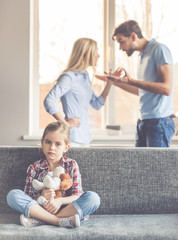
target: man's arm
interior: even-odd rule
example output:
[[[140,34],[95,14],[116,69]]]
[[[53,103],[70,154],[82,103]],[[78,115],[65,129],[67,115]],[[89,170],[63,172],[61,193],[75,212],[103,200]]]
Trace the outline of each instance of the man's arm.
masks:
[[[139,95],[139,91],[137,90],[140,88],[133,86],[132,86],[128,84],[116,82],[115,82],[112,84],[130,93],[138,96]]]
[[[168,64],[164,64],[157,68],[158,74],[161,80],[160,82],[149,82],[137,80],[132,79],[125,70],[125,74],[126,73],[124,77],[121,77],[117,76],[117,72],[106,77],[109,79],[113,81],[114,81],[115,85],[119,83],[119,84],[124,83],[127,85],[142,89],[146,91],[152,92],[158,94],[160,94],[168,96],[171,94],[172,86],[172,66]]]
[[[165,64],[157,68],[158,74],[161,80],[161,82],[148,82],[135,80],[133,79],[129,79],[128,82],[129,85],[137,87],[146,91],[152,92],[158,94],[160,94],[168,96],[171,94],[172,86],[172,69],[171,65]]]

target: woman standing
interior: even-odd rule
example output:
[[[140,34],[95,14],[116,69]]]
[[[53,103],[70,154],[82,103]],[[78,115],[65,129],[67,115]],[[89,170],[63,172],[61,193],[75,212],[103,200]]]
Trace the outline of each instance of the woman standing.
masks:
[[[112,84],[110,81],[106,83],[106,85],[101,95],[97,97],[94,92],[92,88],[90,79],[88,74],[87,69],[90,65],[93,69],[95,74],[95,69],[99,56],[98,51],[97,42],[92,39],[86,38],[80,38],[74,43],[67,67],[66,68],[59,77],[56,84],[51,90],[47,96],[44,101],[44,106],[47,112],[55,117],[60,122],[68,123],[70,127],[70,141],[75,143],[82,144],[89,144],[92,140],[89,128],[88,119],[88,111],[89,103],[94,109],[98,110],[103,106]],[[65,113],[65,119],[59,111],[59,108],[57,104],[57,99],[61,99],[64,115]]]

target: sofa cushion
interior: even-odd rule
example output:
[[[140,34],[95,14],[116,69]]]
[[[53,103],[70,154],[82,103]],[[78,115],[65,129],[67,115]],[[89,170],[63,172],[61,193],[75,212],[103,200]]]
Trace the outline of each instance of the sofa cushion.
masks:
[[[69,240],[73,239],[82,240],[104,240],[102,239],[111,240],[140,240],[178,240],[178,214],[148,214],[146,215],[91,215],[89,220],[81,222],[81,227],[73,229],[69,229],[54,227],[56,226],[46,225],[30,228],[26,228],[20,225],[19,224],[19,215],[9,216],[7,214],[2,222],[3,216],[4,215],[0,215],[0,239],[17,240],[26,240],[24,239],[33,240],[65,240]],[[4,224],[5,222],[10,224]]]

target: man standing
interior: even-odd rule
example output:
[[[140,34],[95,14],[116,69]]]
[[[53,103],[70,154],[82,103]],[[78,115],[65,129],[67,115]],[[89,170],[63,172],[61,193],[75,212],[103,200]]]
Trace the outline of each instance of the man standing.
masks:
[[[137,80],[132,78],[125,69],[117,69],[114,73],[110,74],[107,78],[113,81],[115,85],[133,94],[139,95],[140,99],[140,117],[137,122],[136,141],[136,147],[169,147],[175,130],[175,127],[173,119],[174,115],[173,92],[173,63],[171,53],[167,46],[158,42],[154,39],[149,41],[143,37],[141,30],[137,22],[133,20],[128,21],[123,23],[116,28],[115,29],[112,38],[118,42],[122,51],[125,51],[128,56],[132,55],[134,51],[140,52],[138,64]],[[121,72],[122,72],[126,75],[122,76]]]

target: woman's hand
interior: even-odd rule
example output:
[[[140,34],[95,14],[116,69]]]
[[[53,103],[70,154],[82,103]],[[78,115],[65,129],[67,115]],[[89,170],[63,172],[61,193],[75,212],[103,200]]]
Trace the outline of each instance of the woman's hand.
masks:
[[[56,198],[58,199],[53,199],[49,201],[48,201],[44,204],[44,208],[49,212],[54,215],[56,214],[62,205],[62,198]]]
[[[110,72],[108,76],[107,75],[108,80],[113,81],[115,83],[119,82],[122,83],[128,83],[130,79],[131,79],[129,74],[128,73],[125,69],[119,67],[114,73]]]
[[[104,73],[106,75],[95,75],[96,78],[106,82],[108,82],[108,78],[107,77],[110,73],[111,75],[112,69],[110,69],[108,74],[105,70]]]
[[[112,73],[112,68],[111,70],[110,68],[109,73],[105,71],[104,72],[105,75],[96,75],[94,76],[98,79],[109,83],[110,82],[111,85],[113,82],[113,77],[112,79],[109,79],[108,75],[109,77]],[[116,73],[116,72],[118,69],[114,72]],[[108,80],[112,80],[110,81]]]
[[[65,119],[69,125],[71,127],[69,128],[75,127],[79,127],[80,125],[80,121],[79,120],[80,118],[76,116],[76,117],[71,118],[69,119]]]
[[[47,199],[47,201],[49,201],[53,199],[54,199],[55,195],[55,190],[53,189],[44,188],[42,191],[41,195]]]

